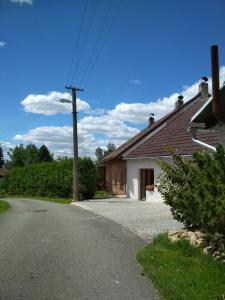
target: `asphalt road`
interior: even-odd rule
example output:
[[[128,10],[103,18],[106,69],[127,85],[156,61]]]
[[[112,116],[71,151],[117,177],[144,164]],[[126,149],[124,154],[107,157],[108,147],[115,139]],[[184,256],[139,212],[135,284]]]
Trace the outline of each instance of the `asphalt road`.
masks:
[[[81,300],[120,300],[132,299],[137,300],[148,299],[159,299],[158,295],[149,281],[145,276],[141,276],[141,269],[135,259],[135,253],[145,245],[143,240],[120,225],[103,217],[71,205],[63,205],[35,200],[8,200],[12,208],[7,212],[0,215],[0,300],[68,300],[72,299]]]

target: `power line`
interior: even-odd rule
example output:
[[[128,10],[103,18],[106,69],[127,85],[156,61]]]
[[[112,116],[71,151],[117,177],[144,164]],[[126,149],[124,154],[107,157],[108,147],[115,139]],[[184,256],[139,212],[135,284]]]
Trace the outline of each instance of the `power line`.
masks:
[[[89,57],[88,61],[87,66],[84,73],[83,74],[83,78],[82,76],[81,82],[83,82],[84,77],[85,79],[86,74],[88,71],[93,60],[94,55],[97,49],[101,36],[102,33],[100,29],[98,32],[98,33],[97,37],[95,41],[94,47],[92,49],[91,55]],[[106,28],[106,26],[105,26],[107,23],[110,11],[110,4],[111,4],[110,0],[108,2],[108,6],[106,12],[105,17],[102,24],[101,28]]]
[[[116,8],[112,14],[111,20],[111,22],[109,17],[108,19],[108,15],[110,11],[110,4],[108,8],[108,12],[106,15],[104,19],[103,24],[106,23],[107,25],[107,21],[109,18],[108,26],[101,26],[104,28],[106,28],[104,32],[103,30],[103,41],[99,48],[99,50],[97,53],[96,51],[98,47],[98,43],[101,36],[101,32],[99,32],[95,45],[91,54],[88,61],[88,65],[87,66],[84,74],[81,79],[80,84],[83,85],[83,84],[92,70],[93,70],[103,50],[106,43],[108,37],[111,31],[113,25],[118,13],[121,3],[120,1],[119,1],[116,7]]]
[[[72,77],[72,83],[73,83],[77,76],[80,65],[80,63],[85,52],[86,44],[88,40],[89,34],[94,20],[96,8],[96,1],[92,0],[90,5],[88,6],[90,7],[87,11],[85,18],[85,20],[87,25],[83,27],[83,34],[81,34],[81,38],[82,36],[84,37],[80,39],[81,41],[80,46],[78,50],[76,62],[74,69],[74,71]],[[89,10],[89,14],[88,12]],[[86,20],[87,18],[87,22]]]
[[[84,22],[86,15],[89,3],[89,0],[86,0],[86,1],[83,12],[79,29],[77,37],[74,40],[74,44],[73,48],[71,64],[70,65],[66,82],[66,86],[68,83],[70,78],[74,63],[75,59],[75,55],[79,46],[81,33],[83,29]]]

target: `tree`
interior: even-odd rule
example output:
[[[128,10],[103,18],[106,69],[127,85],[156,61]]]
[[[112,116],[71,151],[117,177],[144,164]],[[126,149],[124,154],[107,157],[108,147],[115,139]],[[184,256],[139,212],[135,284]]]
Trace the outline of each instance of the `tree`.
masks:
[[[25,156],[24,165],[35,163],[39,162],[38,161],[38,153],[39,151],[37,147],[33,144],[30,144],[26,146],[25,151]]]
[[[103,159],[105,157],[116,149],[116,146],[112,143],[108,143],[107,148],[106,150],[105,150],[99,147],[97,149],[96,147],[95,154],[97,158],[97,162],[100,163],[101,163],[101,162]]]
[[[0,167],[1,169],[4,165],[4,161],[3,150],[0,144]]]
[[[100,163],[101,163],[101,162],[104,157],[104,150],[102,148],[98,147],[97,149],[96,147],[95,154],[97,158],[97,162]]]
[[[53,161],[53,158],[47,147],[44,145],[42,145],[38,151],[38,161],[41,162],[49,162]]]
[[[53,160],[53,159],[49,151],[45,145],[41,146],[39,150],[34,144],[30,144],[25,147],[21,144],[22,145],[16,146],[8,151],[8,155],[10,159],[11,160],[7,161],[7,165],[9,168],[16,167],[22,167],[27,165],[36,163],[41,162],[48,162]]]
[[[108,155],[116,149],[116,148],[115,144],[114,144],[110,142],[109,144],[108,142],[107,148],[108,149],[104,151],[104,157]]]
[[[22,143],[18,146],[14,146],[16,147],[10,149],[7,153],[10,159],[9,165],[10,167],[23,166],[25,165],[25,161],[26,157],[25,149]]]

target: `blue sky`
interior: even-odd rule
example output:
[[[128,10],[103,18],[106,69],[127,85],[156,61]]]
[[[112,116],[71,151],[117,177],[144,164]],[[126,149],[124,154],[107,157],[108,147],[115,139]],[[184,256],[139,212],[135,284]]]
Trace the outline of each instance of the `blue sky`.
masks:
[[[0,127],[0,141],[5,148],[18,143],[34,143],[39,146],[44,143],[57,155],[71,154],[71,125],[70,106],[59,104],[58,99],[63,96],[67,97],[64,87],[67,82],[84,88],[84,92],[78,95],[80,99],[78,103],[79,119],[80,154],[93,156],[96,146],[104,147],[109,141],[115,142],[117,146],[146,126],[148,115],[153,112],[158,118],[172,109],[178,93],[183,93],[186,100],[198,93],[198,81],[203,76],[210,76],[210,45],[219,44],[221,72],[221,82],[225,80],[225,4],[224,0],[199,1],[123,0],[84,0],[80,1],[68,0],[0,0],[0,92],[1,104]]]

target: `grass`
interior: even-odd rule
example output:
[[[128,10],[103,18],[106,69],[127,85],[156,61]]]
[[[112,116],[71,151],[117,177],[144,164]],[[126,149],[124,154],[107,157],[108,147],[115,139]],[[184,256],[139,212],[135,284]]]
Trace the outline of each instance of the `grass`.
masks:
[[[96,191],[96,192],[93,198],[96,199],[105,199],[112,198],[113,196],[112,194],[105,191]]]
[[[8,203],[2,200],[0,200],[0,213],[2,213],[6,211],[10,206]]]
[[[27,197],[11,195],[8,195],[5,197],[10,198],[26,199],[30,199],[46,201],[62,204],[70,204],[72,200],[73,199],[62,198],[58,198],[42,197],[30,196],[29,198],[27,195]]]
[[[168,238],[167,234],[162,234],[155,238],[152,244],[148,245],[141,251],[137,255],[137,260],[143,267],[144,272],[152,281],[155,286],[163,297],[168,300],[214,300],[225,299],[225,264],[215,261],[209,256],[202,254],[201,250],[192,246],[185,240],[181,240],[177,242],[171,242]]]

